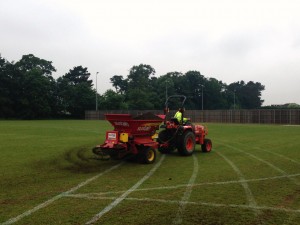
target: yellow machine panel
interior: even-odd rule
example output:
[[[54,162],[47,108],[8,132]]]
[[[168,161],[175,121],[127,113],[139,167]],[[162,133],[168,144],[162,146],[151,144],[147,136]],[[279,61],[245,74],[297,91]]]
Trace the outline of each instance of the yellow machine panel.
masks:
[[[128,142],[128,133],[121,133],[120,136],[120,141],[123,142]]]

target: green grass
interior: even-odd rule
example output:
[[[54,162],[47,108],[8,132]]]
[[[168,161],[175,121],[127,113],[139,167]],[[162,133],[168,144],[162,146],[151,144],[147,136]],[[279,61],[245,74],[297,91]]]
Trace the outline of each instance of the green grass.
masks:
[[[176,153],[167,155],[158,169],[135,190],[98,220],[96,224],[175,224],[176,219],[181,218],[181,224],[227,224],[231,225],[246,224],[252,225],[271,224],[300,224],[300,127],[293,126],[222,124],[208,124],[209,136],[213,142],[213,151],[209,153],[202,153],[198,145],[194,154],[199,168],[195,177],[194,157],[181,157]],[[120,163],[120,161],[101,161],[91,153],[92,147],[103,142],[105,137],[105,131],[112,128],[107,121],[50,121],[0,121],[0,223],[3,223],[35,207]],[[61,196],[44,207],[21,218],[15,224],[83,224],[89,221],[98,213],[142,179],[161,159],[162,155],[158,152],[156,163],[151,165],[126,162],[110,172],[106,173],[72,193],[73,196]],[[194,173],[194,181],[189,193],[187,185]],[[185,204],[179,205],[184,196],[188,196]]]

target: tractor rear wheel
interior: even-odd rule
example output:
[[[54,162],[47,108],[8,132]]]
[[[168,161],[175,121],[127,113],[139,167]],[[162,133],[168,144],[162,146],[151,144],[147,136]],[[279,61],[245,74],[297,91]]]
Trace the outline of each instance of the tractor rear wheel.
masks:
[[[212,149],[212,141],[209,139],[205,139],[203,144],[201,146],[202,151],[205,152],[210,152]]]
[[[181,137],[180,141],[179,139],[178,151],[180,155],[187,156],[192,155],[195,149],[195,134],[191,131],[186,131]]]
[[[161,153],[165,154],[173,152],[175,149],[175,147],[171,140],[172,138],[172,134],[166,130],[162,130],[159,134],[158,137],[158,141],[160,144],[167,143],[167,147],[158,147],[158,151]]]
[[[139,159],[140,162],[146,164],[151,164],[155,162],[156,158],[156,153],[155,149],[151,147],[147,147],[145,146],[140,148]]]

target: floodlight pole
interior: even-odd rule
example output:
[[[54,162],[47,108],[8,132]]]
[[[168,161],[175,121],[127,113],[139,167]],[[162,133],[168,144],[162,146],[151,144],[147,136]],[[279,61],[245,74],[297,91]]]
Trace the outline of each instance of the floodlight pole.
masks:
[[[235,94],[236,90],[234,88],[234,111],[235,109]]]
[[[166,89],[165,92],[166,102],[168,98],[168,93],[167,86],[168,80],[165,81],[166,85]]]
[[[96,111],[98,111],[98,107],[97,96],[98,92],[97,94],[97,74],[100,72],[96,72]]]
[[[203,110],[203,89],[204,85],[200,84],[202,88],[202,94],[201,92],[202,102],[202,112]]]

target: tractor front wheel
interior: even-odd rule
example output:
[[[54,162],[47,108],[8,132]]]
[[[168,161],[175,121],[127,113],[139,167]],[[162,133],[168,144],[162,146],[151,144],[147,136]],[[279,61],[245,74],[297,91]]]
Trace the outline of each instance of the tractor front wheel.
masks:
[[[191,131],[186,131],[181,137],[180,141],[179,142],[178,151],[180,155],[187,156],[192,155],[194,151],[195,147],[195,134]]]
[[[203,144],[201,146],[202,151],[205,152],[210,152],[212,149],[212,141],[209,139],[205,139]]]
[[[156,158],[156,152],[154,148],[150,147],[142,147],[142,148],[139,154],[139,158],[141,163],[147,164],[151,164],[155,162]]]

